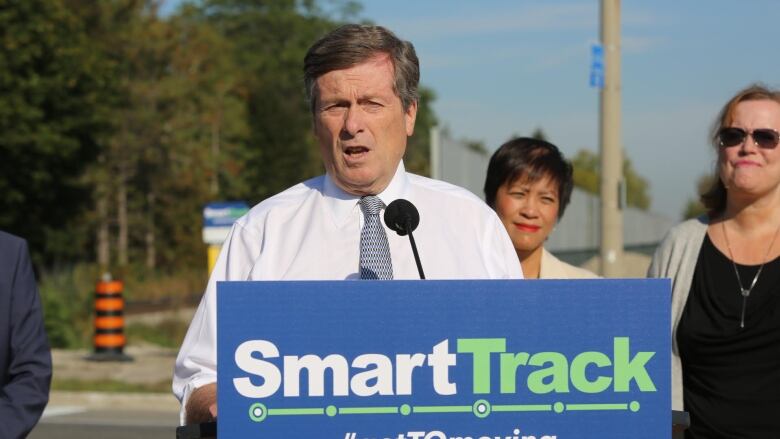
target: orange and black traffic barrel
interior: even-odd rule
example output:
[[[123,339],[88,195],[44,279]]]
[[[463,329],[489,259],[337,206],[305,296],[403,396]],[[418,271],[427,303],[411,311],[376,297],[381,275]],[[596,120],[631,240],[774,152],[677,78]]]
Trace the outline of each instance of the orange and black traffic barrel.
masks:
[[[95,330],[94,339],[94,354],[89,359],[101,361],[128,361],[133,359],[123,353],[126,342],[124,331],[124,313],[123,282],[119,280],[112,280],[109,275],[105,275],[96,285],[94,306],[95,310],[94,326]]]

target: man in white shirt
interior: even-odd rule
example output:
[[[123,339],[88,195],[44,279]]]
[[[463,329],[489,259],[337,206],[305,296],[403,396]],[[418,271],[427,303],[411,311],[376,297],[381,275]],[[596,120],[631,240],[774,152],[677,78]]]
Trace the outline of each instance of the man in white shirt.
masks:
[[[426,277],[432,279],[522,278],[520,264],[504,228],[491,209],[470,192],[450,184],[406,173],[402,161],[408,137],[413,134],[418,100],[419,64],[412,45],[379,26],[345,25],[323,37],[310,48],[304,60],[304,78],[313,116],[313,128],[321,150],[327,174],[301,183],[260,203],[236,222],[224,245],[176,362],[173,386],[175,395],[182,401],[182,423],[206,422],[216,416],[216,282],[222,280],[337,280],[366,278],[415,279],[419,276],[408,238],[378,226],[388,258],[385,278],[367,268],[361,254],[368,252],[362,247],[371,220],[363,212],[363,199],[378,199],[383,207],[400,198],[410,200],[421,212],[415,238]]]

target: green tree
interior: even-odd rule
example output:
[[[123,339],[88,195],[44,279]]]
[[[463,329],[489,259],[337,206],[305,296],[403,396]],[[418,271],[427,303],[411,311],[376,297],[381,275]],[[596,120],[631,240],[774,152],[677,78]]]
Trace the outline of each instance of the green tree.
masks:
[[[85,167],[95,160],[100,137],[108,126],[102,98],[112,84],[105,62],[96,53],[93,42],[88,38],[85,21],[70,9],[67,2],[59,0],[0,0],[0,134],[0,227],[29,239],[35,261],[52,263],[78,257],[85,243],[83,234],[74,232],[81,212],[90,206],[90,189],[81,178]]]
[[[649,193],[649,184],[646,179],[638,174],[634,168],[630,159],[626,158],[623,163],[623,174],[627,192],[626,196],[628,205],[644,210],[649,210],[651,203],[651,199]]]
[[[432,128],[438,123],[432,107],[435,97],[433,90],[421,86],[419,89],[420,98],[418,104],[418,109],[414,133],[409,140],[404,160],[407,170],[413,173],[430,176],[430,133]]]
[[[204,249],[200,236],[202,206],[207,202],[244,186],[238,176],[243,162],[242,151],[248,142],[246,91],[238,79],[232,44],[211,25],[205,21],[197,8],[185,4],[174,16],[163,19],[156,13],[157,2],[134,0],[115,0],[91,9],[94,38],[101,42],[102,57],[114,60],[113,71],[118,81],[117,98],[111,109],[112,118],[117,122],[101,149],[99,164],[93,167],[90,176],[95,190],[96,208],[92,220],[95,225],[99,265],[121,272],[133,265],[166,270],[202,265]]]
[[[703,204],[701,202],[700,198],[696,197],[697,198],[689,198],[682,213],[684,219],[694,218],[706,213],[707,211]],[[710,174],[699,176],[696,185],[697,190],[696,192],[699,196],[707,191],[711,187],[714,177]]]
[[[548,141],[547,135],[546,134],[541,127],[537,127],[533,132],[530,137],[539,140]]]
[[[48,264],[93,259],[115,273],[141,266],[151,270],[172,270],[204,263],[200,216],[203,204],[214,199],[242,199],[254,203],[322,171],[318,148],[311,132],[311,115],[302,86],[302,58],[312,42],[345,20],[354,21],[360,5],[351,1],[279,0],[260,2],[249,0],[208,0],[184,3],[175,13],[162,18],[158,13],[159,0],[36,0],[22,1],[0,0],[0,170],[0,227],[29,238],[37,258]],[[429,174],[429,133],[436,120],[432,107],[434,92],[421,86],[417,123],[405,157],[409,171]]]
[[[246,87],[241,82],[240,71],[232,52],[232,44],[212,26],[200,19],[198,10],[187,7],[166,23],[173,49],[168,52],[166,73],[158,82],[165,103],[158,109],[158,118],[161,122],[159,141],[160,146],[157,173],[151,174],[146,186],[154,187],[155,201],[154,215],[161,263],[165,266],[197,266],[204,263],[204,247],[201,241],[201,209],[205,203],[248,191],[250,187],[243,177],[246,150],[250,142]]]
[[[89,38],[93,41],[96,55],[109,65],[113,85],[112,94],[104,97],[108,116],[112,122],[110,132],[101,138],[97,163],[89,169],[86,179],[92,187],[95,204],[94,213],[84,212],[84,221],[93,226],[98,262],[103,269],[111,268],[113,264],[123,268],[130,262],[137,228],[137,211],[145,206],[138,200],[143,193],[134,185],[150,171],[138,172],[151,158],[149,152],[160,145],[154,138],[156,111],[159,93],[155,85],[159,75],[154,72],[165,71],[166,65],[164,51],[154,44],[161,40],[162,31],[155,21],[157,2],[141,0],[114,0],[96,3],[72,0],[69,5],[88,25]]]
[[[599,156],[591,151],[584,149],[580,149],[572,160],[573,170],[573,177],[575,186],[593,194],[598,195],[600,191],[599,188],[600,181],[599,172]],[[639,175],[635,170],[630,160],[626,158],[623,163],[623,174],[626,186],[627,194],[627,205],[644,210],[646,210],[650,207],[651,201],[649,194],[649,185],[645,178]]]
[[[577,153],[571,160],[573,168],[573,178],[575,186],[595,195],[599,195],[599,184],[600,180],[598,171],[599,167],[599,156],[586,149],[580,149]]]
[[[204,22],[214,27],[222,37],[231,42],[230,52],[236,66],[239,85],[245,92],[245,103],[247,111],[248,140],[244,145],[241,178],[245,184],[233,186],[229,196],[255,202],[274,194],[304,179],[323,172],[311,129],[311,116],[302,85],[302,60],[311,42],[338,24],[325,16],[314,1],[301,2],[282,0],[261,3],[247,0],[210,0],[204,2],[200,10]]]

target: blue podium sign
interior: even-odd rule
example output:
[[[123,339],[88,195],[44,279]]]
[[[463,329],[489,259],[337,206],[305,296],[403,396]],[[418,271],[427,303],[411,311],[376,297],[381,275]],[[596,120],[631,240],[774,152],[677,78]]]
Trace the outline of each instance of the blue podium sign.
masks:
[[[669,280],[495,281],[320,281],[298,282],[222,282],[218,284],[218,437],[223,438],[427,439],[658,438],[671,436]]]

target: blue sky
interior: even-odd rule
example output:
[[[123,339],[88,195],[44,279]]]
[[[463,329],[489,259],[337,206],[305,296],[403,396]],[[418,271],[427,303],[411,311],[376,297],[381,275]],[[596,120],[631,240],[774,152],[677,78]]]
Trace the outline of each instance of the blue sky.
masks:
[[[492,151],[513,134],[528,134],[540,126],[568,156],[583,148],[598,150],[598,89],[589,88],[590,46],[599,39],[599,1],[365,1],[362,15],[390,28],[415,44],[421,61],[422,83],[436,91],[437,97],[434,107],[442,123],[450,126],[455,135],[484,141]],[[780,2],[772,0],[730,1],[623,0],[622,5],[622,137],[625,153],[651,185],[652,210],[677,219],[687,199],[694,196],[696,179],[712,169],[715,157],[707,141],[709,128],[722,104],[735,92],[755,80],[780,87]]]
[[[421,62],[422,83],[436,92],[434,108],[439,119],[457,137],[483,141],[491,151],[514,134],[529,134],[538,126],[570,157],[583,148],[598,151],[598,90],[589,87],[590,45],[599,40],[599,2],[595,0],[489,0],[479,1],[453,0],[363,0],[362,17],[387,27],[414,44]],[[709,127],[722,104],[738,90],[756,80],[780,88],[780,0],[676,0],[623,0],[622,5],[622,138],[625,154],[651,185],[652,210],[678,219],[687,199],[694,196],[697,177],[711,171],[715,157],[707,141]]]

